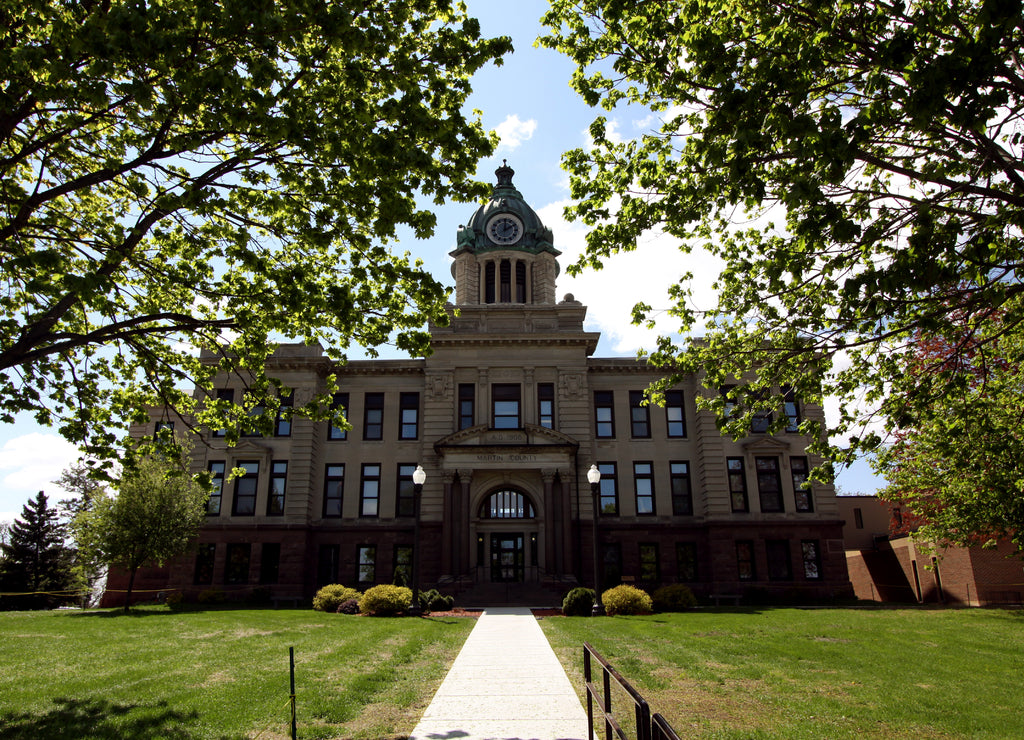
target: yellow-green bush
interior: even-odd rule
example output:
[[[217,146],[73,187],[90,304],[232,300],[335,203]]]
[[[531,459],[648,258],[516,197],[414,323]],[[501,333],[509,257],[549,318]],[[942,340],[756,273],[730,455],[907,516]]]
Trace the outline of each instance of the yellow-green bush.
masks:
[[[335,613],[340,605],[344,602],[351,599],[359,599],[361,595],[358,590],[338,584],[329,584],[318,590],[313,600],[313,610]]]
[[[359,609],[364,614],[372,614],[376,616],[390,616],[409,609],[412,602],[412,592],[409,588],[391,585],[378,585],[367,590],[359,600]]]
[[[677,612],[696,607],[696,599],[690,588],[682,584],[671,584],[660,588],[654,591],[652,598],[655,609],[660,612]]]
[[[602,599],[607,615],[619,615],[650,614],[653,610],[652,598],[643,590],[632,586],[620,585],[607,590],[602,595]]]

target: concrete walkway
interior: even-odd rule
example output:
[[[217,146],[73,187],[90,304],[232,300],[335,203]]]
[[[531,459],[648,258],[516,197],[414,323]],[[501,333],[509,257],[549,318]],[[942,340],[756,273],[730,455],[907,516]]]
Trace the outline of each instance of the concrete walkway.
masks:
[[[588,737],[586,713],[539,625],[528,607],[486,608],[453,664],[409,740],[584,740]]]

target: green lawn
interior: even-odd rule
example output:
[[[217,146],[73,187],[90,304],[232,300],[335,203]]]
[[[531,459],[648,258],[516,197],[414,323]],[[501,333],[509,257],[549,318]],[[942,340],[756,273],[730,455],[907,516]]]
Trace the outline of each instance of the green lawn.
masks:
[[[0,736],[6,740],[106,739],[234,740],[244,738],[274,740],[289,737],[289,646],[295,646],[299,738],[383,738],[407,735],[415,725],[476,620],[461,618],[368,618],[295,610],[223,610],[171,612],[164,607],[140,608],[125,616],[121,611],[61,612],[0,612]]]
[[[582,642],[587,641],[648,699],[653,711],[664,714],[683,738],[1024,738],[1024,612],[991,610],[809,610],[781,609],[712,611],[633,617],[543,619],[541,625],[582,697]]]

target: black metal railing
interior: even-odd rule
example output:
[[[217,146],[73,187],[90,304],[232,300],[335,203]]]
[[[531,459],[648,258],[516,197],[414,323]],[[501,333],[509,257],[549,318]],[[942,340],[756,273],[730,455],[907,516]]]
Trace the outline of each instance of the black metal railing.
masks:
[[[583,658],[584,662],[584,676],[587,692],[588,740],[594,740],[595,700],[600,707],[600,719],[604,726],[606,740],[610,740],[614,737],[623,740],[631,740],[613,712],[612,699],[612,681],[631,699],[633,710],[633,719],[635,727],[635,740],[680,740],[680,738],[661,714],[656,713],[652,716],[648,702],[637,692],[635,688],[588,643],[584,642]],[[601,666],[601,681],[599,686],[594,682],[593,665],[594,660]]]

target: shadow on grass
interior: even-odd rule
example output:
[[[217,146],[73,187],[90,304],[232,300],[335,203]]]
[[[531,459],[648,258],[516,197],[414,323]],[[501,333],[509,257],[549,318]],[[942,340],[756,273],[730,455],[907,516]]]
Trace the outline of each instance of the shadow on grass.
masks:
[[[197,723],[198,715],[194,712],[182,712],[168,707],[166,701],[148,705],[132,705],[116,704],[100,699],[83,699],[55,698],[53,710],[36,713],[21,713],[11,710],[0,715],[0,736],[7,740],[76,740],[83,738],[98,740],[120,740],[127,737],[136,740],[193,740],[201,736],[196,728],[188,727]],[[243,736],[222,736],[220,740],[240,740]]]

